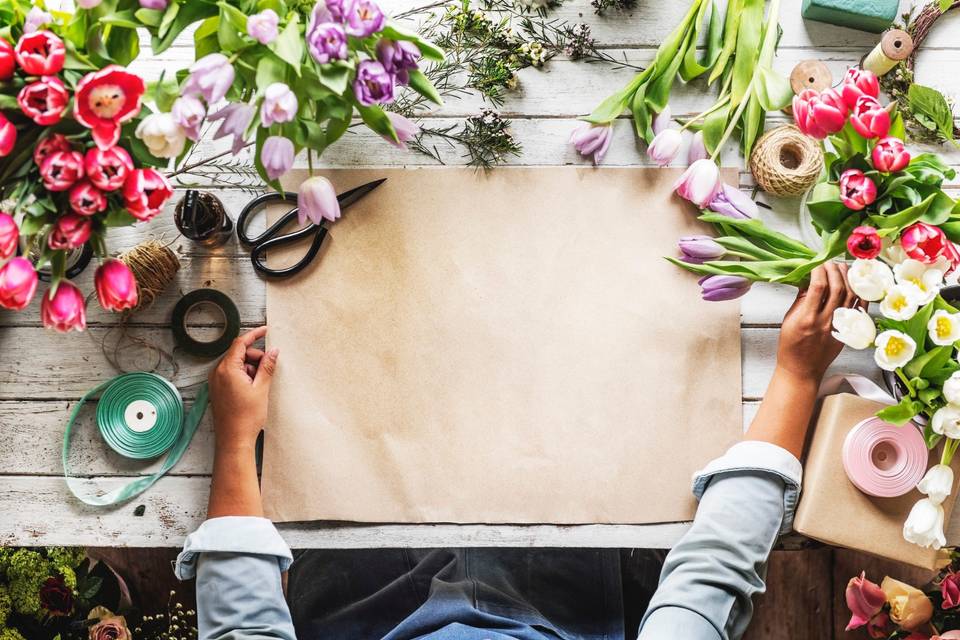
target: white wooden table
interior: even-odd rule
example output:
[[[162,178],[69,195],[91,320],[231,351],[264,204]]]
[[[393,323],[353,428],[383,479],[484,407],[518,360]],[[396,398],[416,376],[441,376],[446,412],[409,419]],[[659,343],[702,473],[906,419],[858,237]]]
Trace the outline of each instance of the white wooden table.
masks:
[[[208,414],[186,455],[174,470],[139,498],[115,509],[86,507],[69,495],[61,475],[60,451],[67,411],[92,385],[115,375],[94,340],[81,334],[64,336],[44,330],[39,321],[39,296],[27,311],[17,314],[0,310],[0,545],[176,546],[204,519],[214,443]],[[504,546],[670,547],[684,532],[688,524],[564,526],[388,525],[366,526],[321,523],[281,527],[287,542],[298,547]],[[523,156],[510,161],[519,165],[584,164],[566,141],[577,118],[629,79],[633,73],[556,58],[542,70],[524,69],[518,91],[509,94],[501,113],[513,119],[513,134],[524,146]],[[210,251],[181,238],[172,243],[183,264],[176,281],[150,309],[136,314],[134,332],[169,348],[173,347],[167,318],[180,294],[201,287],[215,287],[236,300],[246,327],[265,323],[265,291],[236,240]],[[639,0],[633,13],[596,18],[587,0],[568,0],[553,14],[572,23],[586,21],[599,42],[613,54],[645,66],[661,40],[676,25],[688,6],[687,0]],[[745,425],[753,416],[774,364],[779,323],[794,293],[787,287],[757,286],[742,302],[743,405]],[[775,66],[786,75],[800,59],[819,58],[829,65],[836,79],[875,44],[879,36],[814,22],[805,23],[799,16],[801,0],[783,0],[780,19],[784,32]],[[960,14],[945,18],[928,39],[919,60],[918,81],[960,98]],[[155,468],[121,459],[102,444],[89,417],[74,445],[73,465],[109,488]],[[396,150],[371,133],[357,130],[328,150],[323,159],[328,166],[401,166],[433,163],[423,155]],[[111,231],[108,243],[113,251],[122,250],[149,236],[176,239],[171,207],[183,193],[178,193],[165,213],[149,223]],[[615,125],[616,136],[604,163],[610,165],[648,164],[634,139],[630,122],[624,118]],[[161,68],[185,67],[193,57],[189,41],[184,40],[157,58],[143,52],[136,68],[155,77]],[[695,114],[713,103],[714,96],[699,83],[674,88],[672,106],[676,116]],[[759,195],[774,208],[762,214],[773,226],[796,235],[798,202]],[[189,401],[211,363],[182,357],[175,381]],[[477,112],[484,106],[477,98],[451,102],[428,116],[440,125]],[[877,376],[868,352],[844,351],[834,370]],[[98,340],[115,319],[91,304],[88,331]],[[234,218],[250,196],[237,189],[215,189]],[[409,0],[384,0],[384,6],[394,13],[422,3]],[[960,151],[945,146],[937,150],[960,169]],[[78,278],[83,291],[92,291],[92,267]],[[744,166],[732,145],[726,154],[726,164]],[[960,512],[955,512],[952,539],[960,542]],[[752,189],[752,175],[741,171],[741,188]],[[445,158],[449,164],[460,164],[459,152],[451,149]],[[779,113],[768,120],[768,128],[786,120]],[[145,505],[143,516],[133,514],[137,505]]]

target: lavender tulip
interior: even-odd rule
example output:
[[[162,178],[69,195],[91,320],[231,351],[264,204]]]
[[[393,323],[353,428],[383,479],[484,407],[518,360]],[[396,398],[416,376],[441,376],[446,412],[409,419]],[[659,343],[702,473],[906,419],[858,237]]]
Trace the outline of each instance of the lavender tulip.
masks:
[[[606,124],[600,125],[587,123],[583,123],[572,133],[570,140],[579,154],[585,157],[592,156],[594,165],[600,164],[612,140],[612,124]]]
[[[702,278],[698,281],[701,287],[702,299],[709,301],[722,301],[735,299],[744,295],[749,291],[752,284],[748,279],[739,276],[727,275],[709,275]]]
[[[688,156],[687,161],[688,165],[692,164],[698,160],[709,158],[709,154],[706,148],[702,131],[697,131],[694,136],[688,151]]]
[[[191,96],[181,96],[172,104],[171,113],[173,120],[186,132],[186,137],[195,142],[200,138],[200,127],[206,114],[206,111],[202,103],[198,98]]]
[[[342,4],[346,11],[344,18],[346,24],[345,28],[348,35],[360,38],[364,38],[382,30],[385,24],[385,15],[377,4],[372,0],[348,0]]]
[[[346,33],[342,25],[333,22],[334,18],[326,4],[321,0],[313,8],[306,32],[306,40],[310,54],[319,64],[325,64],[333,60],[341,60],[346,59],[348,52]]]
[[[681,132],[676,129],[664,129],[656,135],[649,145],[647,151],[648,156],[658,165],[662,167],[670,164],[675,159],[679,152],[683,139]]]
[[[315,224],[321,224],[325,218],[332,222],[339,218],[341,213],[338,199],[333,185],[327,178],[316,176],[308,179],[301,185],[298,196],[298,214],[300,225],[309,220]]]
[[[193,96],[202,96],[209,105],[216,103],[223,99],[234,82],[235,72],[227,57],[220,53],[211,53],[196,61],[189,69],[189,75],[183,88],[182,95]]]
[[[678,242],[678,246],[682,254],[681,259],[686,262],[698,264],[708,261],[720,259],[725,255],[726,251],[723,246],[710,237],[703,235],[696,236],[685,236],[680,238]]]
[[[417,124],[403,116],[393,112],[387,112],[387,116],[391,123],[397,135],[397,140],[383,136],[386,141],[399,148],[405,149],[407,142],[415,138],[420,132],[420,128]]]
[[[345,21],[347,13],[353,0],[318,0],[317,6],[323,6],[330,17],[326,20],[331,20],[342,23]]]
[[[279,82],[269,84],[264,93],[264,98],[261,110],[261,123],[263,127],[268,127],[275,123],[283,123],[292,121],[296,117],[298,106],[298,101],[296,96],[286,84]]]
[[[395,76],[398,83],[404,85],[409,84],[409,72],[418,69],[418,61],[421,56],[420,50],[414,43],[405,41],[391,41],[384,38],[377,44],[377,57],[387,71]]]
[[[210,121],[224,120],[212,138],[219,139],[228,135],[233,135],[232,151],[235,155],[245,146],[246,142],[245,138],[247,130],[256,112],[255,106],[244,103],[230,103],[209,117]]]
[[[674,186],[675,191],[683,198],[692,202],[701,208],[706,208],[715,198],[720,189],[719,169],[712,160],[704,159],[691,164]]]
[[[759,209],[755,202],[746,194],[735,187],[727,184],[722,184],[721,189],[708,206],[710,210],[728,217],[738,219],[755,218],[759,217]]]
[[[273,10],[268,8],[261,12],[248,17],[247,22],[247,31],[248,35],[264,45],[268,44],[276,39],[278,35],[279,15]]]
[[[39,30],[43,27],[53,22],[53,16],[49,13],[34,5],[27,14],[25,20],[23,30],[25,34],[33,33]]]
[[[274,180],[284,174],[292,167],[294,159],[295,152],[293,143],[287,138],[280,136],[270,136],[264,142],[261,151],[260,161],[269,179]]]
[[[670,106],[668,105],[659,113],[654,116],[651,127],[654,134],[658,135],[664,130],[670,127],[672,123],[672,115]]]
[[[357,100],[361,105],[367,106],[392,102],[394,98],[394,83],[392,77],[380,62],[372,60],[364,60],[358,64],[356,78],[354,85],[354,92]]]

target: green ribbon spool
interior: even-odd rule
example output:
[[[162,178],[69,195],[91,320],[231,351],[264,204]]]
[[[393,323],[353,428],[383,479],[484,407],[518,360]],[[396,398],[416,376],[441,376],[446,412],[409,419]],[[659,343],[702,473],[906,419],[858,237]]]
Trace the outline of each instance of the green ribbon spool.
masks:
[[[208,388],[206,384],[202,385],[190,410],[185,417],[183,402],[179,392],[173,384],[159,375],[143,372],[134,372],[118,376],[97,386],[85,394],[73,409],[66,427],[62,452],[64,475],[68,487],[77,498],[88,505],[105,506],[124,502],[140,494],[176,465],[188,447],[207,406]],[[158,471],[101,495],[91,495],[84,490],[85,485],[72,476],[68,464],[71,436],[79,412],[86,402],[100,393],[96,414],[97,426],[105,442],[122,457],[139,460],[155,458],[168,451],[166,458]]]

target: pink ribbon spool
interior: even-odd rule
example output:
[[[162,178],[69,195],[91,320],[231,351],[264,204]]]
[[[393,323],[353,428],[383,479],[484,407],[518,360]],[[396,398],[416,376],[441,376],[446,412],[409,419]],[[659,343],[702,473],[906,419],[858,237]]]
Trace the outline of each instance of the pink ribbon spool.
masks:
[[[917,428],[911,423],[898,427],[873,417],[861,422],[849,432],[844,442],[842,456],[844,468],[851,482],[861,491],[874,497],[895,497],[907,494],[920,482],[926,471],[929,455],[924,439]]]

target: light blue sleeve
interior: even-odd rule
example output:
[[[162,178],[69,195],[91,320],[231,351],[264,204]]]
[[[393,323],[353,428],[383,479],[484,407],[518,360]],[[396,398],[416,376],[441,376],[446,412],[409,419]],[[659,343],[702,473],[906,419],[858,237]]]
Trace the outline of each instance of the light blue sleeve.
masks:
[[[196,577],[198,628],[200,640],[296,640],[289,610],[282,591],[281,572],[287,570],[292,562],[292,553],[269,520],[255,517],[224,517],[208,520],[186,539],[183,551],[179,554],[175,568],[176,576],[182,580]]]
[[[779,536],[790,529],[801,484],[802,469],[799,461],[787,451],[770,443],[744,440],[694,476],[693,492],[700,501],[693,525],[667,556],[661,575],[660,584],[650,603],[641,626],[639,640],[673,640],[679,636],[687,640],[738,640],[746,630],[753,612],[752,595],[763,593],[767,559]]]

